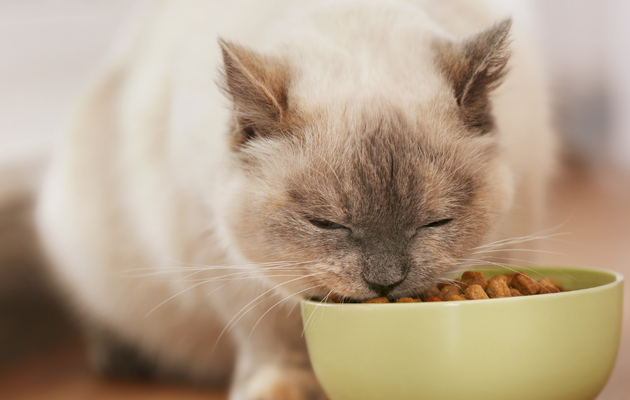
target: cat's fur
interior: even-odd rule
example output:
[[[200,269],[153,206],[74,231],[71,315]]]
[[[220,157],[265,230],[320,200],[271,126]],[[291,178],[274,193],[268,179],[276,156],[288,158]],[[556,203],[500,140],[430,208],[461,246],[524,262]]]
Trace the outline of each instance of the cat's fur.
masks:
[[[553,166],[553,144],[543,84],[525,42],[500,12],[481,1],[455,0],[216,1],[180,0],[159,2],[147,16],[135,37],[114,57],[80,107],[62,145],[42,193],[39,216],[42,235],[60,281],[89,328],[94,344],[93,359],[105,371],[116,373],[122,347],[124,369],[135,363],[156,366],[158,374],[176,371],[200,380],[223,381],[232,375],[231,399],[324,399],[309,367],[296,300],[301,296],[336,296],[359,300],[386,294],[393,297],[416,295],[479,245],[494,239],[533,233],[542,211],[546,180]],[[126,356],[129,347],[139,354]]]

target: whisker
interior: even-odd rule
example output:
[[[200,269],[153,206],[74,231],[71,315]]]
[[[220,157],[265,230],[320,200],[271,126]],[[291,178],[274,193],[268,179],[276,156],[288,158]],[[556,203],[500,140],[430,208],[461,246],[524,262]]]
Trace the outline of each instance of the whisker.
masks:
[[[474,252],[471,254],[487,254],[497,252],[527,252],[538,253],[555,255],[562,256],[569,256],[569,255],[561,253],[551,251],[532,249],[519,249],[514,248],[510,249],[503,249],[487,250],[479,252]]]
[[[479,246],[473,249],[478,250],[491,250],[496,248],[500,248],[504,246],[512,245],[516,244],[525,243],[541,240],[551,241],[565,243],[572,243],[572,242],[559,239],[557,237],[561,236],[572,235],[572,232],[564,232],[546,236],[540,236],[522,237],[506,239],[502,241],[493,242],[483,246]]]
[[[261,316],[254,325],[249,334],[248,339],[250,338],[257,326],[264,317],[265,316],[273,309],[285,301],[292,298],[297,295],[306,291],[307,291],[322,285],[314,285],[316,286],[311,286],[297,292],[284,298],[277,302],[264,313]]]
[[[316,273],[314,274],[310,274],[281,283],[262,293],[243,307],[239,312],[235,314],[232,318],[225,326],[218,337],[213,348],[214,349],[222,337],[225,333],[230,331],[242,318],[245,315],[261,302],[256,303],[252,306],[253,302],[254,303],[262,297],[282,286],[296,281],[302,279],[309,278],[316,275],[323,274],[321,273]]]
[[[529,235],[518,237],[505,238],[500,240],[482,245],[475,248],[476,249],[491,247],[500,243],[508,241],[519,240],[525,239],[525,241],[540,240],[549,238],[553,238],[557,236],[570,235],[570,232],[563,232],[548,234],[545,232],[551,232],[563,228],[573,217],[572,213],[567,219],[555,226],[550,228],[547,228]]]
[[[444,281],[449,282],[455,286],[457,286],[463,293],[464,291],[464,289],[459,285],[458,284],[456,280],[451,279],[443,277],[439,277],[441,278],[437,278],[437,280],[442,281]]]
[[[230,274],[222,276],[209,278],[201,278],[184,280],[180,280],[177,282],[168,283],[167,287],[179,282],[197,282],[204,281],[208,282],[223,281],[229,280],[232,281],[249,280],[253,279],[270,278],[289,277],[293,277],[304,276],[303,272],[302,274],[295,274],[289,275],[285,274],[277,275],[266,274],[262,275],[261,274],[249,276],[242,274],[238,274],[240,276],[235,276],[236,274]],[[304,271],[302,270],[295,270],[295,272]]]
[[[307,320],[303,325],[303,329],[301,335],[301,337],[303,337],[305,333],[307,328],[309,328],[310,330],[309,324],[311,320],[315,313],[316,308],[311,314]],[[331,289],[325,297],[318,303],[322,304],[326,301],[332,293],[334,289]],[[342,298],[342,303],[343,301],[343,296]]]
[[[539,272],[530,268],[527,268],[523,266],[517,266],[509,264],[505,264],[488,261],[485,261],[488,263],[511,271],[515,273],[521,272],[515,269],[514,269],[507,266],[508,265],[519,268],[533,274],[539,273]],[[544,286],[537,282],[534,278],[526,276],[529,279],[536,283],[538,286],[542,287]],[[568,277],[569,277],[577,281],[579,281],[578,279],[568,274],[564,273],[561,271],[556,271],[562,273]],[[544,277],[546,275],[542,274],[540,274]]]
[[[211,266],[199,267],[175,267],[165,268],[163,267],[131,269],[120,271],[120,273],[128,273],[144,271],[151,271],[146,273],[146,276],[150,276],[152,274],[161,274],[184,271],[210,271],[219,270],[242,269],[249,269],[258,268],[262,269],[275,268],[280,268],[283,266],[297,264],[294,262],[285,262],[281,263],[268,263],[260,264],[254,263],[250,264],[236,265]],[[145,276],[144,274],[137,276]]]
[[[176,283],[181,281],[185,281],[190,277],[203,272],[213,272],[234,269],[238,271],[223,275],[224,276],[236,276],[250,273],[281,270],[284,272],[298,272],[303,270],[299,268],[292,268],[310,262],[292,262],[278,265],[270,265],[261,267],[260,265],[255,264],[251,264],[251,266],[241,266],[235,267],[229,266],[207,267],[199,269],[200,268],[189,268],[183,267],[166,270],[161,270],[140,274],[120,274],[126,278],[134,278],[141,277],[156,276],[185,271],[194,271],[191,273],[177,279],[171,283]]]
[[[191,290],[208,282],[203,281],[181,291],[163,301],[157,305],[146,314],[145,314],[143,318],[146,318],[151,314],[158,308],[167,302],[182,294],[187,292]]]
[[[271,270],[284,269],[284,267],[289,266],[294,267],[292,266],[302,265],[308,262],[298,262],[300,263],[295,263],[283,264],[279,266],[275,266],[263,268],[256,266],[248,267],[246,271],[225,275],[225,277],[232,275],[251,273],[248,271],[254,272],[258,272],[262,269],[267,270]],[[175,284],[190,277],[205,271],[201,270],[202,271],[197,271],[187,275],[173,282],[172,284]]]
[[[512,272],[519,272],[516,270],[505,267],[509,266],[521,269],[529,272],[533,274],[540,274],[545,277],[545,275],[534,269],[528,268],[524,265],[520,264],[520,265],[493,262],[486,260],[481,261],[477,260],[470,260],[462,259],[469,262],[476,261],[478,262],[475,265],[479,266],[488,265],[486,264],[499,265],[504,268],[512,270]],[[542,266],[548,268],[565,276],[579,282],[579,279],[564,271],[560,268],[557,268],[541,264],[535,263],[530,263],[538,266]],[[521,260],[515,259],[518,261],[523,261]]]
[[[516,261],[524,263],[525,265],[530,264],[551,269],[568,277],[574,280],[579,281],[577,278],[567,273],[560,268],[556,268],[548,265],[521,259],[506,257],[493,257],[494,259],[501,260]],[[518,268],[524,265],[507,264],[510,265]],[[486,262],[484,259],[482,263]]]

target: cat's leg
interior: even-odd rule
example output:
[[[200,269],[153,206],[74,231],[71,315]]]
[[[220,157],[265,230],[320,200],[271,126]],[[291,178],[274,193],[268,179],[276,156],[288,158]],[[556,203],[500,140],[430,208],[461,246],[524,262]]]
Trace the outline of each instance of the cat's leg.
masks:
[[[88,359],[91,368],[101,375],[113,379],[147,379],[154,378],[156,374],[156,365],[155,361],[141,351],[138,346],[126,341],[109,329],[96,326],[92,324],[85,328],[88,351]]]
[[[224,326],[212,318],[214,312],[209,307],[202,314],[194,313],[189,314],[181,313],[177,316],[161,315],[163,323],[156,324],[152,329],[134,329],[134,337],[121,334],[121,330],[96,323],[85,324],[84,329],[88,347],[88,359],[91,368],[100,375],[113,379],[147,379],[172,383],[173,382],[215,387],[225,387],[231,379],[235,362],[235,351],[231,338],[227,337],[216,346],[216,339]]]
[[[299,307],[287,306],[289,307],[277,307],[260,319],[266,309],[262,307],[262,312],[247,317],[248,321],[237,329],[235,335],[239,343],[236,371],[230,394],[230,400],[326,400],[327,398],[317,380],[311,366],[302,332],[302,327]],[[258,325],[251,331],[259,319]]]

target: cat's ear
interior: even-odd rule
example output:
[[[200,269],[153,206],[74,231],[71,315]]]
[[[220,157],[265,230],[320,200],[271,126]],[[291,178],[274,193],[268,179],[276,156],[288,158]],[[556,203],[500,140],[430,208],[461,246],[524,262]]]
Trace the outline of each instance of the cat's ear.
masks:
[[[509,34],[512,23],[511,19],[507,19],[487,29],[466,38],[458,42],[443,41],[438,44],[437,52],[440,66],[451,85],[464,122],[469,128],[481,133],[486,133],[492,131],[494,125],[489,94],[500,85],[507,72],[506,66],[510,55],[508,48],[509,40]]]
[[[222,50],[224,63],[222,88],[232,102],[236,125],[234,129],[233,147],[237,148],[249,141],[258,137],[270,137],[281,133],[286,129],[289,118],[288,92],[289,78],[289,71],[286,65],[279,59],[259,54],[242,46],[220,39],[219,44]]]

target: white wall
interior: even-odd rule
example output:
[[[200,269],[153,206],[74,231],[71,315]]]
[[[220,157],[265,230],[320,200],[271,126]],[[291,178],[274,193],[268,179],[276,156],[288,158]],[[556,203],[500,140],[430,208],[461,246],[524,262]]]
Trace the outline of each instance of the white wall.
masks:
[[[630,1],[624,0],[606,0],[606,18],[609,22],[605,28],[606,67],[607,87],[611,95],[611,139],[608,147],[612,160],[630,170]]]
[[[12,156],[28,148],[52,142],[74,100],[108,48],[129,10],[140,2],[136,0],[0,0],[0,157]]]
[[[74,99],[109,47],[126,16],[141,0],[0,0],[0,157],[34,145],[52,142]],[[573,147],[590,159],[602,161],[613,161],[630,169],[630,54],[630,0],[499,0],[533,21],[534,31],[544,49],[550,72],[552,89],[557,93],[558,121]]]
[[[555,90],[559,124],[572,147],[594,162],[612,163],[630,170],[630,2],[626,0],[529,0],[534,10],[542,39],[540,43],[544,51],[551,78],[551,87]]]

